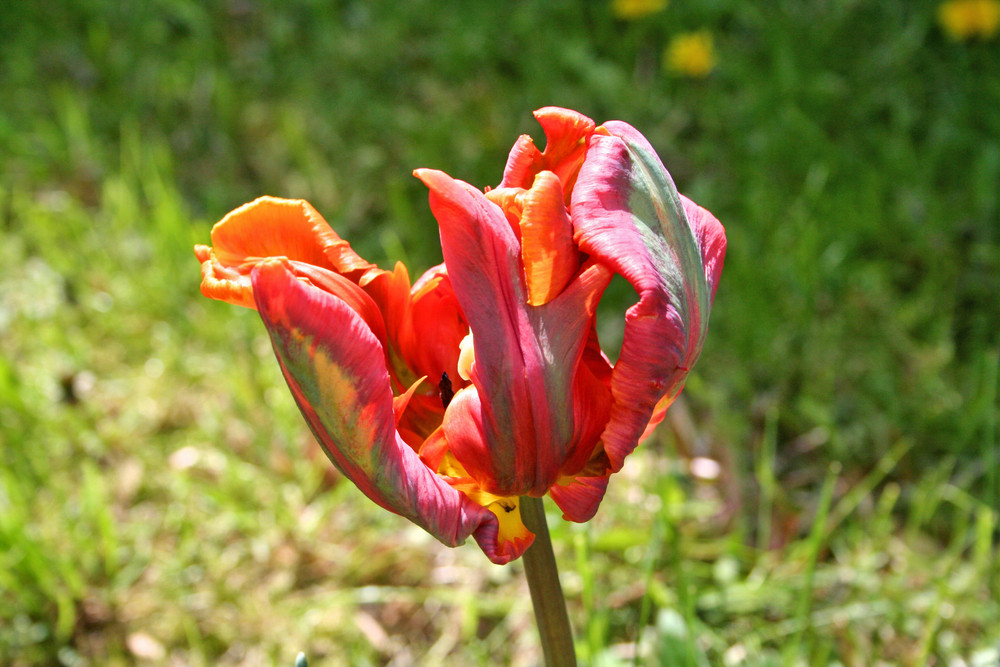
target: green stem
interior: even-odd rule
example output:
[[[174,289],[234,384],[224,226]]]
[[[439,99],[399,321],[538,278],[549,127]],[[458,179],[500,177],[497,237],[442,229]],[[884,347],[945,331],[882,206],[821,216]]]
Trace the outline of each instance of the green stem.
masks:
[[[545,517],[542,499],[523,495],[521,499],[521,515],[526,527],[535,534],[535,540],[523,556],[525,571],[547,667],[576,667],[576,662],[573,639]]]

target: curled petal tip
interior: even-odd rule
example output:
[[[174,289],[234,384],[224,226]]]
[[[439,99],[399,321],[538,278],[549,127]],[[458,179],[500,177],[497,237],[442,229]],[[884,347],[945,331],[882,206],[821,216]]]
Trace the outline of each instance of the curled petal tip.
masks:
[[[476,534],[477,542],[493,563],[506,564],[520,557],[534,543],[535,535],[524,525],[521,515],[519,497],[501,498],[486,507],[495,516],[496,522],[489,522],[481,534]]]

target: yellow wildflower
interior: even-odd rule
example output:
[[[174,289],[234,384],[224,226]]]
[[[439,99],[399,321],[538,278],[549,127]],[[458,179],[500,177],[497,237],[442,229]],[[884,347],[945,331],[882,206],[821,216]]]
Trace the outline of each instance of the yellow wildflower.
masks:
[[[995,36],[1000,28],[1000,0],[949,0],[940,4],[938,8],[938,21],[942,28],[951,38],[961,41],[979,37],[986,39]]]
[[[612,0],[611,5],[612,11],[615,16],[621,19],[628,20],[634,20],[650,14],[658,12],[666,8],[668,0]]]
[[[702,78],[708,75],[715,65],[715,58],[712,34],[706,30],[679,34],[672,38],[664,53],[664,66],[670,71],[679,74],[697,78]]]

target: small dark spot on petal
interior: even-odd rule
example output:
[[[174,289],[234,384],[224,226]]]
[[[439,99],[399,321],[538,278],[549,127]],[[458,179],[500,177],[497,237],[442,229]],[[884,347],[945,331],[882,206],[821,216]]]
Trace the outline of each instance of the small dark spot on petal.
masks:
[[[447,408],[454,396],[453,386],[447,373],[444,372],[438,385],[440,397],[444,408]]]

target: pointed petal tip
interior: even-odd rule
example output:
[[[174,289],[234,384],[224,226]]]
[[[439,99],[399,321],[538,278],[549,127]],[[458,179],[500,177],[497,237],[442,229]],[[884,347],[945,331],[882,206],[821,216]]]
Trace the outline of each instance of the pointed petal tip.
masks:
[[[536,109],[533,113],[534,118],[544,127],[547,125],[554,126],[562,125],[562,126],[583,128],[587,131],[591,131],[596,127],[596,123],[589,117],[577,111],[562,107],[550,105]]]
[[[446,180],[451,180],[451,177],[444,172],[440,170],[428,168],[417,168],[412,172],[415,177],[423,182],[428,188],[433,188],[433,184],[441,183]]]
[[[478,189],[463,181],[453,178],[445,172],[434,169],[422,168],[414,171],[414,175],[428,188],[431,208],[440,224],[439,207],[449,210],[456,209],[461,210],[461,217],[465,217],[472,204],[471,200],[482,194]]]

